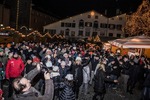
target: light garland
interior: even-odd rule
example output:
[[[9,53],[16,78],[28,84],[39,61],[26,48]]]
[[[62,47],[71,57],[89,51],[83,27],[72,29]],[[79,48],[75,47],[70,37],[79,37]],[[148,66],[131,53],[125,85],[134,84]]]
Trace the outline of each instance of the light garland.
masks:
[[[141,34],[150,35],[150,5],[149,0],[143,0],[142,4],[138,7],[137,11],[131,15],[128,15],[127,17],[127,21],[123,30],[125,31],[123,32],[129,33],[131,35],[137,35]]]
[[[10,27],[10,26],[6,26],[8,27],[0,28],[0,31],[7,30],[13,31],[13,32],[17,34],[15,35],[20,35],[18,36],[25,38],[26,37],[30,37],[28,36],[35,35],[33,36],[37,35],[41,38],[43,38],[47,36],[52,39],[56,37],[56,38],[63,39],[65,38],[65,35],[54,34],[53,37],[50,33],[46,33],[43,35],[39,32],[37,30],[33,31],[27,35],[25,35],[22,33],[21,33],[13,28]]]
[[[19,6],[20,2],[21,1],[17,0],[17,9],[16,22],[16,30],[18,30],[18,25],[19,15],[19,11],[20,7]]]

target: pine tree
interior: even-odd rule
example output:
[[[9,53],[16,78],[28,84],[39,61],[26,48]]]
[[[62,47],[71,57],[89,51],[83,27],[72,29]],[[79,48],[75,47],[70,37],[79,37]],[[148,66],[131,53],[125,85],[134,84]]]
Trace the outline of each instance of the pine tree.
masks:
[[[139,35],[143,34],[148,35],[150,36],[150,5],[149,0],[143,0],[142,4],[139,6],[136,12],[132,14],[127,16],[127,21],[125,25],[124,30],[125,32],[130,34],[131,35]]]

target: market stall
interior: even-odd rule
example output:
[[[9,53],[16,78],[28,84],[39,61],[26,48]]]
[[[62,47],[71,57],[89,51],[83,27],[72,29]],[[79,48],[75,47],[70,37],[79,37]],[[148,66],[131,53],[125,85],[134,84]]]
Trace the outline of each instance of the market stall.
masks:
[[[111,44],[113,44],[111,45],[117,48],[121,48],[119,49],[124,50],[127,52],[131,52],[133,53],[137,52],[141,55],[144,55],[150,58],[150,37],[143,35],[139,36],[130,37],[122,39],[118,39],[111,41],[108,42]],[[113,47],[112,48],[113,50]]]

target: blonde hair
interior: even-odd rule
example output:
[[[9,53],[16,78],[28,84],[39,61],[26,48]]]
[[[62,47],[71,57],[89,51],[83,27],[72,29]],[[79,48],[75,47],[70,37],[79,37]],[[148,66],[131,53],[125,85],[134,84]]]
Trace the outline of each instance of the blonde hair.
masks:
[[[98,64],[100,70],[103,70],[105,73],[105,65],[103,63],[99,63],[101,64]]]

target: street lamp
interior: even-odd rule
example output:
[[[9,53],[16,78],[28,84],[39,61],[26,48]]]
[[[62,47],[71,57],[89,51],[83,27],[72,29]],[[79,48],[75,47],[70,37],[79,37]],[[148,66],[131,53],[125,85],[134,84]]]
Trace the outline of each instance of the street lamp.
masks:
[[[1,27],[3,27],[3,24],[0,24]]]

